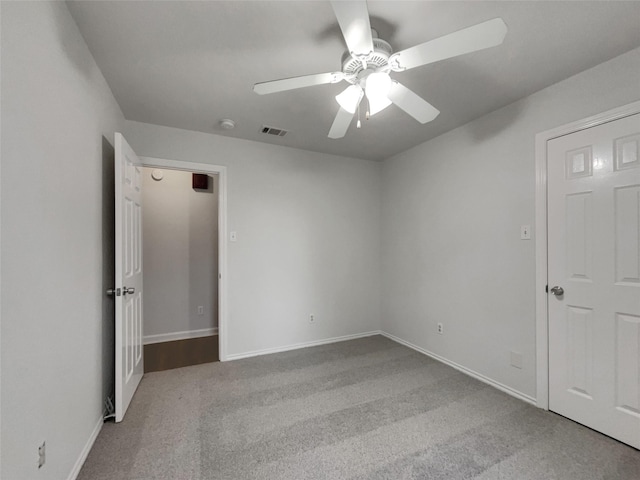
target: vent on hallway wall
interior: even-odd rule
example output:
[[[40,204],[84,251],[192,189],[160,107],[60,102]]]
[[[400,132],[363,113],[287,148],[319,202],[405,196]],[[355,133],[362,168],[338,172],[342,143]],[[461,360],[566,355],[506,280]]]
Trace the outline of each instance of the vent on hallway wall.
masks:
[[[263,133],[271,135],[283,137],[289,132],[286,130],[277,128],[263,125],[261,131]]]

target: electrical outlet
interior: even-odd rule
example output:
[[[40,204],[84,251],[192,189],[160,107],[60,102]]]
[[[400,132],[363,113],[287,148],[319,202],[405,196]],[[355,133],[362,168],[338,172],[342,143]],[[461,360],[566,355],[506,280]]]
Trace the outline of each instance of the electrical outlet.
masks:
[[[38,457],[39,455],[38,464],[38,468],[40,468],[45,464],[46,458],[46,452],[45,447],[46,445],[44,441],[38,448]]]
[[[315,323],[315,318],[313,314],[310,314],[309,318],[309,322],[311,323]]]
[[[203,315],[204,313],[204,311],[203,306],[199,306],[198,305],[197,310],[198,315]]]
[[[442,335],[443,333],[443,325],[442,323],[438,323],[437,326],[437,333]]]

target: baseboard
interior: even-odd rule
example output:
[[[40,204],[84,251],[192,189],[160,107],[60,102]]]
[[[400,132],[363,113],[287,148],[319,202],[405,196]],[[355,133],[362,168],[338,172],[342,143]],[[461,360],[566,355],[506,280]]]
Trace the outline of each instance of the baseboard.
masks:
[[[386,332],[379,330],[362,333],[330,338],[317,341],[306,342],[284,346],[247,352],[236,354],[227,355],[226,360],[235,360],[269,354],[282,352],[315,346],[351,340],[376,335],[381,335],[386,337],[395,342],[417,351],[468,375],[501,391],[530,404],[537,406],[537,402],[535,398],[514,389],[483,375],[468,368],[451,361],[443,357],[395,336]]]
[[[396,342],[435,359],[447,365],[489,385],[512,396],[535,406],[537,406],[537,402],[535,398],[521,392],[498,382],[481,374],[447,359],[386,332],[380,330],[380,334]]]
[[[101,430],[104,423],[104,411],[99,418],[90,436],[81,452],[68,477],[68,480],[76,480],[85,461],[93,445]]]
[[[226,356],[225,361],[235,360],[269,354],[282,352],[304,348],[346,341],[381,334],[380,330],[357,334],[347,335],[338,337],[334,337],[316,341],[305,342],[284,346],[252,351],[236,354],[230,354]]]
[[[143,345],[180,340],[209,336],[218,334],[218,327],[203,329],[178,332],[173,332],[165,334],[148,335],[143,337]]]

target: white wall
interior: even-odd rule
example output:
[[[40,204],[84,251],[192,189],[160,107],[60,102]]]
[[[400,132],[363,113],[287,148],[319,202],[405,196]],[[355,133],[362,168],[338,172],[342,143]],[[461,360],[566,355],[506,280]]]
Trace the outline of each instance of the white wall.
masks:
[[[380,163],[334,156],[219,136],[127,121],[124,134],[138,155],[227,166],[228,180],[228,231],[237,231],[238,241],[228,243],[228,337],[227,354],[233,355],[375,330],[379,328],[380,252]],[[316,317],[314,325],[308,322],[309,313]]]
[[[122,114],[63,2],[1,2],[2,88],[2,171],[1,356],[2,478],[8,480],[67,479],[102,415],[104,400],[113,371],[110,361],[114,351],[107,351],[113,328],[111,303],[103,293],[112,271],[103,269],[103,254],[107,256],[113,230],[109,223],[113,208],[107,199],[111,199],[113,160],[113,133],[123,124]],[[37,467],[37,446],[46,440],[47,462],[40,471]]]
[[[143,168],[143,213],[144,331],[145,341],[166,341],[174,338],[166,335],[207,329],[211,330],[217,326],[218,254],[218,175],[209,176],[209,190],[196,190],[192,188],[192,172],[162,169],[163,178],[158,181],[151,178],[152,168]],[[198,306],[203,306],[203,315],[198,315]]]
[[[383,233],[382,255],[384,272],[382,326],[391,334],[488,377],[528,396],[535,397],[535,263],[534,240],[519,240],[521,224],[534,225],[534,140],[536,133],[640,99],[640,48],[600,65],[385,161],[383,168]],[[511,368],[509,354],[512,350],[523,355],[524,369]],[[436,322],[444,323],[444,335],[436,334]]]
[[[103,293],[112,279],[111,254],[113,131],[121,130],[140,155],[228,166],[228,229],[238,232],[238,242],[229,243],[229,355],[380,329],[380,297],[384,297],[383,329],[530,395],[535,395],[534,348],[534,243],[519,241],[519,225],[534,223],[534,133],[640,98],[640,50],[636,50],[558,84],[380,164],[123,120],[121,113],[66,8],[62,2],[1,2],[2,122],[0,312],[2,452],[0,477],[10,479],[66,479],[99,421],[111,377],[112,307]],[[508,366],[509,349],[525,355],[522,371]],[[37,445],[47,441],[47,464],[37,471]],[[434,334],[437,320],[445,323],[444,336]],[[311,312],[318,320],[312,325],[306,320]]]

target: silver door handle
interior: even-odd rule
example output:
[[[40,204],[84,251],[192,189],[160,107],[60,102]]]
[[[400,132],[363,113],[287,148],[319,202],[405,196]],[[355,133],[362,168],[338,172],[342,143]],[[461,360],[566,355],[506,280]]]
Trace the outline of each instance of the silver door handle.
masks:
[[[131,287],[123,287],[123,295],[132,294],[136,293],[135,292],[135,288]]]
[[[106,294],[109,296],[119,296],[121,295],[121,291],[118,287],[118,289],[107,289]]]
[[[556,296],[562,296],[564,293],[564,291],[562,287],[559,286],[555,286],[550,289],[550,293],[551,293]]]

